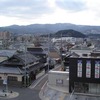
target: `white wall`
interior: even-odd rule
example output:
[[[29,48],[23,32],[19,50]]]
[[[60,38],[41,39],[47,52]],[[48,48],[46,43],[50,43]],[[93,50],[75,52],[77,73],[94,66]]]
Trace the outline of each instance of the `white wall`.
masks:
[[[65,87],[69,87],[69,72],[57,71],[50,71],[48,74],[48,82],[49,80],[48,84],[51,85],[61,86]]]

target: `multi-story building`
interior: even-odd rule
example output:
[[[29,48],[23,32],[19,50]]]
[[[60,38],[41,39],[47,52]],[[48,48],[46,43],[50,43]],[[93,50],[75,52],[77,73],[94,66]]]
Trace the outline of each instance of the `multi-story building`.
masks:
[[[85,53],[80,56],[80,55],[76,57],[74,56],[70,56],[69,61],[69,90],[70,94],[72,92],[79,93],[94,94],[100,94],[100,51],[93,51],[91,52]]]
[[[9,39],[11,37],[11,33],[7,31],[3,31],[5,32],[0,32],[0,39]]]
[[[7,31],[3,31],[5,32],[0,32],[0,48],[7,48],[7,47],[9,44],[11,37],[11,33]]]

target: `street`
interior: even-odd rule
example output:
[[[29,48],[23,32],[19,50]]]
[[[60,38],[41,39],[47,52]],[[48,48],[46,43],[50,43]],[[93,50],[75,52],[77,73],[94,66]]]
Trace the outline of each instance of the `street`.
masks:
[[[47,74],[46,74],[42,77],[44,78],[40,77],[43,78],[38,80],[39,81],[35,80],[37,81],[32,83],[34,84],[31,85],[31,89],[30,87],[28,88],[12,87],[9,87],[10,92],[11,91],[14,91],[20,93],[18,94],[20,95],[15,98],[7,98],[9,100],[41,100],[39,97],[39,93],[41,89],[41,88],[45,83],[47,80]],[[4,100],[5,98],[0,98],[0,100]],[[1,87],[0,87],[1,90],[3,88]]]
[[[39,97],[39,93],[41,89],[45,83],[48,79],[48,74],[44,74],[44,75],[40,77],[31,84],[32,85],[26,88],[24,86],[23,88],[17,87],[8,87],[9,92],[10,91],[13,91],[19,93],[19,96],[18,96],[14,98],[7,98],[9,100],[41,100]],[[52,70],[59,70],[60,66],[61,65],[59,65],[55,66],[56,67]],[[2,100],[7,99],[4,97],[0,97],[0,100]],[[4,87],[0,87],[0,88],[2,91]]]

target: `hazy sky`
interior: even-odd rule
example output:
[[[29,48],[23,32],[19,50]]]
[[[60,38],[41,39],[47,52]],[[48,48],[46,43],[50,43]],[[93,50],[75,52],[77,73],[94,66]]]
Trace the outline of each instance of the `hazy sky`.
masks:
[[[23,25],[25,25],[39,23],[43,24],[48,23],[70,23],[84,25],[100,25],[100,0],[0,0],[0,26],[6,26],[14,24]]]

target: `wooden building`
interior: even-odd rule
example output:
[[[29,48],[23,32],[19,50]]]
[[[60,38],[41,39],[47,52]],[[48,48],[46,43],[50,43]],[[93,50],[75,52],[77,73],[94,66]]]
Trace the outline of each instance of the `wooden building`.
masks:
[[[20,52],[13,55],[13,56],[6,60],[1,63],[0,70],[0,84],[3,84],[5,80],[7,80],[7,84],[9,85],[18,86],[28,86],[32,83],[30,82],[36,78],[36,76],[37,72],[42,68],[44,67],[44,64],[40,62],[39,63],[39,59],[33,55],[28,52],[24,53],[26,52]]]

